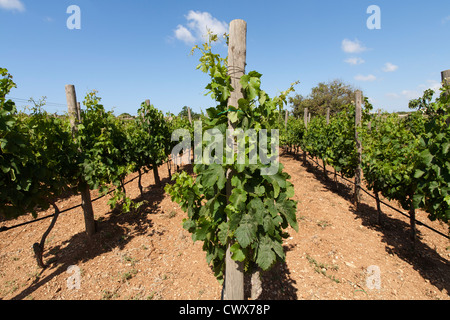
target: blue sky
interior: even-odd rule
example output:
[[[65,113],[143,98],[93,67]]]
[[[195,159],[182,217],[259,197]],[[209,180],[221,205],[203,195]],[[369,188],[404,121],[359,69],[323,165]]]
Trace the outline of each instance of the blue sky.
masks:
[[[219,33],[226,29],[232,19],[244,19],[248,22],[247,71],[255,70],[263,74],[262,87],[272,96],[288,88],[291,83],[298,80],[297,93],[307,95],[314,86],[337,78],[362,90],[372,100],[374,107],[389,111],[408,111],[408,101],[421,95],[425,89],[438,87],[440,80],[440,72],[450,68],[450,0],[413,1],[387,0],[255,1],[136,0],[125,1],[111,0],[0,0],[0,66],[8,69],[18,86],[8,97],[23,99],[47,97],[49,112],[66,112],[65,84],[75,84],[79,102],[91,90],[97,89],[107,110],[114,109],[116,114],[126,113],[135,114],[141,102],[148,98],[160,111],[177,113],[186,105],[199,112],[215,105],[213,101],[204,95],[208,77],[195,69],[199,55],[189,56],[192,45],[202,43],[201,35],[206,25]],[[366,12],[370,5],[378,5],[381,13],[381,29],[368,29],[367,20],[372,16]],[[67,20],[71,17],[66,8],[76,4],[80,9],[80,29],[68,29]],[[223,55],[227,53],[224,44],[217,44],[214,49]]]

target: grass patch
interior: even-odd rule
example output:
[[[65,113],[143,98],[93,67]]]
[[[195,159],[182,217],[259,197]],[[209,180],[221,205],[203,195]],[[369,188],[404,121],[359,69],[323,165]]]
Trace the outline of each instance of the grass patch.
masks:
[[[315,260],[315,259],[308,255],[307,254],[307,259],[311,266],[313,266],[315,271],[316,272],[325,276],[331,280],[337,283],[341,283],[339,282],[341,281],[332,275],[327,274],[328,269],[329,270],[334,271],[338,271],[339,267],[336,265],[329,265],[324,263],[320,263]]]

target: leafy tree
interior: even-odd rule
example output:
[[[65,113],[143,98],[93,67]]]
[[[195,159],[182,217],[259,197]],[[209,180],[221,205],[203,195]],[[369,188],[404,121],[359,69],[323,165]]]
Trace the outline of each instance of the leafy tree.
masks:
[[[177,115],[181,118],[189,119],[188,116],[189,115],[188,110],[189,107],[188,106],[184,106],[182,109],[182,111]],[[191,119],[194,120],[200,118],[200,114],[199,114],[191,110]]]
[[[303,117],[305,108],[308,108],[309,112],[315,115],[326,115],[327,108],[330,108],[330,114],[333,115],[343,110],[343,106],[351,104],[354,100],[356,89],[340,80],[336,79],[327,83],[322,82],[312,89],[310,94],[306,97],[298,94],[289,98],[289,102],[292,106],[294,110],[293,112],[296,117]]]

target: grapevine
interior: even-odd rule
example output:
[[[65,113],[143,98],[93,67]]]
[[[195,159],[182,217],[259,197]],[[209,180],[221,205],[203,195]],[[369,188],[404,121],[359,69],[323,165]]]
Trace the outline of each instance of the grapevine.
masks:
[[[289,175],[283,171],[283,167],[280,163],[274,175],[265,175],[261,173],[270,166],[262,163],[259,156],[255,165],[249,163],[249,155],[251,146],[247,144],[245,150],[246,164],[236,163],[236,156],[230,165],[223,159],[217,163],[194,165],[195,179],[184,172],[173,176],[174,184],[166,186],[165,190],[171,195],[173,201],[180,203],[182,209],[189,215],[184,221],[183,227],[191,233],[194,241],[203,241],[203,249],[206,253],[207,262],[211,264],[217,279],[222,283],[225,269],[225,254],[227,247],[231,244],[232,260],[243,262],[248,270],[253,263],[263,270],[268,270],[277,261],[283,261],[285,257],[281,241],[288,236],[284,230],[290,226],[298,232],[296,217],[296,202],[290,199],[294,194],[294,187],[289,181]],[[261,88],[261,74],[253,71],[242,77],[241,82],[244,92],[244,99],[239,100],[239,106],[228,107],[227,102],[232,89],[227,71],[227,60],[212,52],[211,43],[217,37],[211,36],[210,41],[201,47],[194,47],[202,52],[198,69],[209,74],[211,81],[207,86],[208,94],[219,103],[216,108],[207,109],[208,118],[205,122],[203,129],[215,128],[225,135],[229,118],[233,122],[234,126],[243,130],[254,129],[257,133],[265,129],[269,131],[275,127],[281,109],[293,87],[272,100]],[[233,190],[227,202],[227,180],[226,173],[229,168],[232,172],[231,186]]]

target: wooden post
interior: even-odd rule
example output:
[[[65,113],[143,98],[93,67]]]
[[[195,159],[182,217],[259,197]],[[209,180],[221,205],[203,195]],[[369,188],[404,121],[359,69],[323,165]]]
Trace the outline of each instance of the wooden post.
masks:
[[[285,129],[287,129],[288,119],[289,115],[289,111],[287,109],[285,112]]]
[[[158,166],[156,164],[152,164],[152,167],[154,175],[155,185],[158,186],[160,185],[160,179],[158,171]],[[151,106],[150,101],[148,98],[145,102],[147,106]]]
[[[149,99],[145,100],[145,102],[146,106],[150,106],[151,104],[150,100]],[[146,110],[144,116],[145,116],[147,112]]]
[[[85,227],[86,232],[88,237],[92,237],[96,233],[96,228],[94,214],[92,206],[90,191],[88,184],[81,178],[79,182],[80,188],[81,189],[82,207],[84,213]],[[79,115],[75,88],[74,85],[66,85],[65,87],[68,110],[70,122],[72,129],[74,137],[77,132],[77,127]]]
[[[190,107],[187,108],[188,112],[188,119],[191,126],[192,126],[192,122],[191,109]],[[189,159],[192,159],[194,155],[194,152],[192,148],[190,148],[189,151]]]
[[[287,127],[288,121],[289,111],[287,110],[285,110],[285,130],[287,133]],[[290,153],[292,152],[291,147],[294,148],[289,144],[287,145],[286,146],[287,152]]]
[[[244,97],[240,80],[245,73],[246,59],[246,51],[247,23],[242,20],[239,19],[231,21],[230,26],[228,52],[228,73],[231,78],[231,85],[234,89],[228,101],[228,106],[238,107],[238,100]],[[230,248],[233,243],[229,243],[226,253],[225,272],[225,289],[224,300],[244,300],[244,271],[242,262],[234,261],[231,257],[231,253]],[[231,182],[232,174],[232,170],[227,170],[227,200],[231,196],[232,188]],[[228,129],[233,130],[235,125],[228,119]]]
[[[450,85],[450,69],[448,70],[442,71],[441,74],[442,82],[446,85]]]
[[[416,226],[415,213],[415,209],[412,203],[410,205],[410,213],[409,211],[410,217],[411,235],[412,246],[414,250],[415,249],[416,243]],[[412,200],[412,197],[411,198]]]
[[[72,85],[66,85],[65,88],[66,92],[66,96],[68,107],[68,113],[69,117],[70,125],[72,129],[72,133],[74,136],[77,132],[78,117],[77,100],[76,96],[75,87]]]
[[[442,83],[445,85],[450,86],[450,69],[441,72]],[[450,126],[450,116],[446,121],[448,126]],[[450,94],[448,91],[447,94]]]
[[[187,108],[188,112],[188,119],[190,124],[192,125],[192,120],[191,111],[190,107]]]
[[[307,129],[308,125],[308,108],[305,108],[304,111],[304,121],[305,129]]]
[[[375,190],[374,190],[376,202],[377,208],[377,214],[378,212],[377,221],[378,225],[380,225],[382,224],[381,215],[382,213],[381,208],[381,204],[379,196],[379,191]]]
[[[308,126],[308,108],[305,108],[304,111],[304,119],[305,133],[306,133]],[[306,165],[306,150],[303,150],[303,165]],[[305,147],[306,149],[306,146]]]
[[[358,130],[361,126],[362,114],[362,93],[359,89],[356,92],[356,100],[355,123],[355,133],[356,145],[358,156],[358,162],[355,174],[355,202],[358,209],[359,204],[361,200],[360,190],[361,186],[361,173],[362,151],[362,145],[359,136]]]
[[[77,102],[77,117],[79,124],[81,121],[81,106],[80,102]]]
[[[326,167],[327,164],[325,160],[323,158],[322,160],[323,164],[324,176],[325,180],[328,180],[328,177]],[[330,120],[330,108],[328,107],[326,111],[326,124],[328,127]]]

